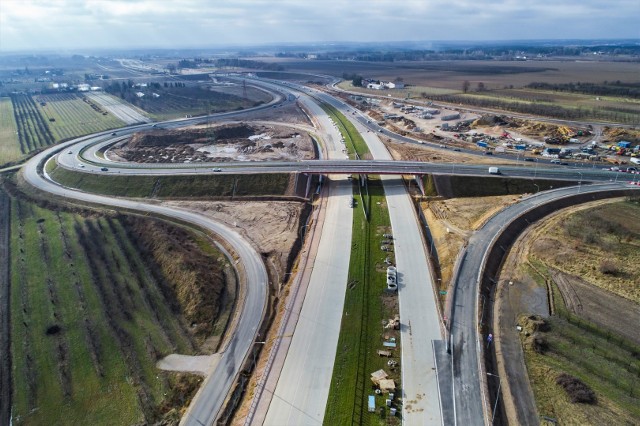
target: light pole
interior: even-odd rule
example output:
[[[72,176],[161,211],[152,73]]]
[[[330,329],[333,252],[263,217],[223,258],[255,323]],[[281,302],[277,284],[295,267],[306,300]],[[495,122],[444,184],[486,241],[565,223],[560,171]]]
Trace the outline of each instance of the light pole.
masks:
[[[499,386],[498,390],[496,394],[496,399],[493,410],[491,423],[493,426],[495,417],[498,402],[500,394],[501,385],[501,381],[499,376],[488,372],[486,374],[489,376],[493,376],[499,379]]]
[[[253,363],[254,369],[256,366],[256,352],[254,349],[253,354]],[[266,341],[258,341],[254,342],[254,346],[256,344],[263,344],[263,345],[267,343]],[[487,374],[489,374],[488,372]]]
[[[577,173],[580,175],[579,186],[578,193],[580,193],[581,189],[582,177],[582,173],[580,172]]]
[[[538,163],[539,159],[537,158],[535,158],[535,163],[534,176],[534,180],[537,176],[537,171]]]
[[[533,184],[536,188],[536,193],[540,192],[539,191],[539,186],[537,184],[533,183]]]

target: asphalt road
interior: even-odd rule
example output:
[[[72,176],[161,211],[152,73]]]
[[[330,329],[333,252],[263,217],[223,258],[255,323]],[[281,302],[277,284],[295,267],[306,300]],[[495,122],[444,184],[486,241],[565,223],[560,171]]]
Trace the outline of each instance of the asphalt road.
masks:
[[[452,355],[441,353],[438,358],[444,360],[444,365],[438,365],[439,370],[452,369],[453,379],[451,389],[451,399],[445,398],[449,402],[453,401],[452,413],[454,418],[444,418],[444,424],[475,425],[484,425],[483,412],[490,412],[482,383],[486,380],[482,376],[479,363],[480,345],[487,343],[479,341],[477,318],[478,306],[478,289],[484,258],[493,240],[499,235],[506,224],[529,209],[552,200],[581,192],[596,192],[624,188],[638,188],[619,183],[609,183],[588,186],[563,188],[544,192],[525,198],[494,215],[487,223],[470,238],[466,250],[466,255],[457,274],[454,278],[454,299],[451,315],[450,339]]]

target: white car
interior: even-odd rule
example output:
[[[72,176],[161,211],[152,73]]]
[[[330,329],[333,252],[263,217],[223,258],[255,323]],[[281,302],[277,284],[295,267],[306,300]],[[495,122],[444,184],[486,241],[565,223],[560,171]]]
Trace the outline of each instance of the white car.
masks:
[[[561,161],[558,159],[553,159],[549,162],[552,164],[560,164]]]

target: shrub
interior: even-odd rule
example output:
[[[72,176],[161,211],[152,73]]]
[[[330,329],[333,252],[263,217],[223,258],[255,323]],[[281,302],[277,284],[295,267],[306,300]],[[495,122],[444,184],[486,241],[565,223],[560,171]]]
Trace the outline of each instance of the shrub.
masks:
[[[610,260],[606,260],[601,261],[599,268],[599,270],[602,274],[615,276],[620,275],[621,271],[618,265],[614,262]]]
[[[560,386],[565,390],[572,403],[597,404],[597,398],[594,392],[590,389],[588,385],[581,381],[581,380],[566,373],[561,373],[556,379],[556,384]]]

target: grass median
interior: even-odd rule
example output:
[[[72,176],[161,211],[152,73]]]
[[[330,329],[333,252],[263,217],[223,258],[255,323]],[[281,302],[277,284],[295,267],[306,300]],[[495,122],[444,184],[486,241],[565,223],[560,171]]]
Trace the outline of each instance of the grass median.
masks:
[[[386,265],[384,261],[388,256],[393,262],[393,255],[381,249],[382,235],[391,231],[382,182],[378,180],[372,180],[369,185],[372,207],[368,222],[360,206],[361,196],[355,196],[357,203],[354,212],[352,246],[348,282],[345,298],[344,311],[330,391],[324,420],[324,424],[361,424],[368,425],[400,423],[400,418],[390,418],[384,402],[386,395],[377,395],[372,391],[370,373],[383,368],[399,387],[400,371],[398,367],[390,368],[388,361],[400,362],[399,331],[383,328],[382,321],[390,319],[399,313],[396,294],[386,292]],[[392,352],[392,358],[382,357],[377,354],[377,349],[383,349],[383,339],[395,337],[397,346]],[[376,395],[376,407],[385,407],[381,414],[379,408],[373,413],[367,412],[367,399],[369,395]]]

